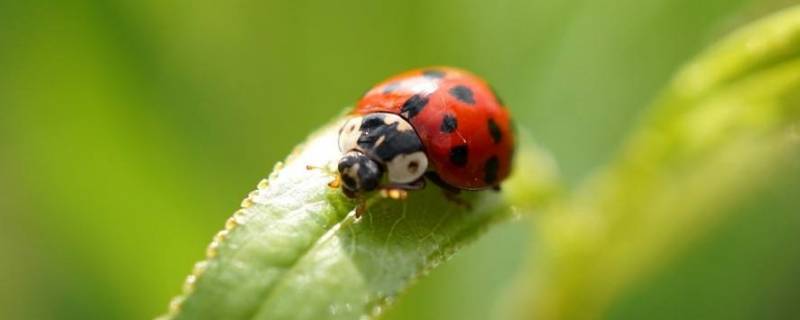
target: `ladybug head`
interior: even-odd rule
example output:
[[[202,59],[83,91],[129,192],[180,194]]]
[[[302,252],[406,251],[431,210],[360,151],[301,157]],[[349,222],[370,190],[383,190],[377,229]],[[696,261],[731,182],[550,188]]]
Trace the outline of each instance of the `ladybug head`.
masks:
[[[411,184],[421,178],[428,168],[428,161],[423,144],[411,124],[399,115],[388,113],[371,113],[361,116],[356,116],[349,119],[342,127],[339,134],[339,148],[345,154],[339,161],[338,169],[345,189],[345,193],[352,196],[358,193],[372,191],[378,188],[385,172],[390,183],[394,185],[402,185]]]
[[[364,154],[358,151],[350,151],[341,158],[338,165],[338,170],[343,183],[343,187],[348,194],[353,194],[372,191],[378,188],[383,175],[383,169],[379,164],[368,157]]]

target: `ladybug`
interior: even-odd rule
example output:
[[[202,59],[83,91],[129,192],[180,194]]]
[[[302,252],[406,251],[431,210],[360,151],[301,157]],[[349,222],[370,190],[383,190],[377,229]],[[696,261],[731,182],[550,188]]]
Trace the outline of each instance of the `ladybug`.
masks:
[[[405,191],[422,188],[425,184],[425,178],[454,193],[464,190],[498,189],[501,182],[509,175],[514,151],[514,136],[509,112],[487,83],[480,78],[466,71],[449,67],[434,67],[408,71],[388,79],[371,88],[358,102],[339,132],[339,147],[343,155],[338,163],[339,176],[344,193],[352,198],[364,193],[380,189],[398,197],[405,196]]]

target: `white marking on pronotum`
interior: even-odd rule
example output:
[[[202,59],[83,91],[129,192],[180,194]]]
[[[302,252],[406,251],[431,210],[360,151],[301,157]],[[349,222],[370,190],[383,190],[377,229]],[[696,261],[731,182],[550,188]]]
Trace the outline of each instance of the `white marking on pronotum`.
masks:
[[[374,145],[376,147],[380,146],[385,140],[386,136],[385,135],[381,135],[377,140]]]
[[[398,123],[397,129],[402,132],[406,131],[413,130],[413,128],[406,120],[399,116],[395,114],[386,114],[384,118],[384,122],[388,125],[390,125],[394,123]]]
[[[400,154],[391,160],[386,164],[389,180],[396,183],[409,183],[415,181],[421,177],[427,169],[428,165],[428,159],[424,152],[419,151],[409,154]]]
[[[340,131],[338,144],[341,152],[344,153],[357,148],[357,142],[359,137],[361,133],[360,128],[363,118],[361,117],[354,117],[346,122],[342,127]]]

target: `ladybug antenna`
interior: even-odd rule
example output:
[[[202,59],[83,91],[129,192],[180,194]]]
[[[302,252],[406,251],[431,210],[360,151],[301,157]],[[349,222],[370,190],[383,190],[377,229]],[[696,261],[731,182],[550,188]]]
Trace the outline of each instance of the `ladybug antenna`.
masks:
[[[341,185],[341,178],[330,166],[326,165],[321,166],[313,165],[306,165],[306,169],[310,171],[314,170],[315,171],[319,171],[328,176],[334,177],[332,181],[328,183],[328,186],[332,188],[339,188]]]

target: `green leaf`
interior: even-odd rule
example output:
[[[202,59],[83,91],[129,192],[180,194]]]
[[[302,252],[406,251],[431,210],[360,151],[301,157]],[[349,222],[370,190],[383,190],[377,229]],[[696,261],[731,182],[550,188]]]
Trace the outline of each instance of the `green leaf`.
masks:
[[[166,319],[357,319],[378,315],[413,281],[448,258],[492,224],[513,216],[513,212],[532,208],[556,194],[554,165],[547,155],[532,147],[523,147],[517,157],[528,169],[519,171],[504,185],[505,191],[464,193],[463,197],[473,205],[471,210],[446,200],[438,188],[430,186],[421,191],[411,192],[405,202],[374,197],[369,200],[368,210],[362,218],[355,219],[355,202],[343,196],[340,190],[327,185],[334,177],[331,167],[340,157],[337,143],[339,122],[335,122],[314,135],[300,147],[250,194],[209,247],[206,260],[198,262],[185,284],[183,293],[172,301]],[[307,169],[309,165],[328,169]],[[512,210],[514,203],[524,204]]]
[[[796,7],[745,27],[713,46],[680,71],[625,145],[615,161],[587,180],[575,194],[536,221],[536,242],[526,287],[519,294],[524,300],[518,307],[519,318],[597,318],[626,288],[676,254],[689,243],[722,220],[731,207],[758,187],[769,183],[771,177],[792,161],[797,161],[800,145],[800,8]]]

